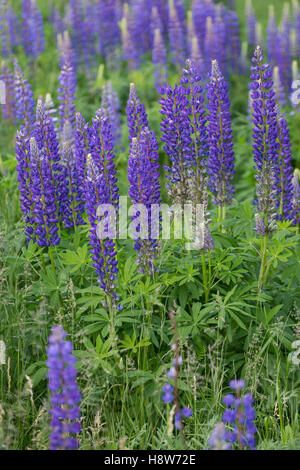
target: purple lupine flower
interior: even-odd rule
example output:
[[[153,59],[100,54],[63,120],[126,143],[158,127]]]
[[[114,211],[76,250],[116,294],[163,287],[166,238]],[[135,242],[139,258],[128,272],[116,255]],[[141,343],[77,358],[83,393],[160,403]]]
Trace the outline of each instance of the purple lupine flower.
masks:
[[[206,70],[205,66],[205,62],[201,50],[200,50],[197,36],[195,34],[192,39],[191,51],[190,58],[192,61],[200,76],[204,78]]]
[[[16,158],[18,163],[16,168],[18,173],[18,183],[20,194],[21,209],[24,215],[25,230],[25,234],[27,241],[34,240],[34,217],[32,211],[32,196],[31,187],[30,164],[30,148],[28,139],[23,130],[17,131],[15,145]]]
[[[111,129],[113,136],[113,145],[121,145],[121,120],[120,101],[117,93],[114,89],[111,81],[109,81],[103,85],[102,93],[101,108],[105,116],[105,117],[109,119],[111,125]]]
[[[91,151],[90,147],[91,135],[91,130],[89,125],[84,119],[80,113],[76,113],[76,122],[74,140],[74,149],[76,158],[77,176],[79,180],[78,186],[80,187],[84,184],[85,176],[86,162],[87,156]]]
[[[97,15],[99,35],[99,50],[101,55],[106,59],[112,59],[117,47],[120,43],[121,38],[118,23],[117,12],[115,2],[114,0],[99,0],[97,4]]]
[[[152,57],[152,61],[154,65],[155,70],[154,71],[155,81],[155,85],[158,92],[159,92],[166,82],[167,76],[167,53],[165,45],[163,38],[159,29],[155,29]]]
[[[190,200],[202,205],[204,212],[204,227],[203,238],[200,245],[203,249],[214,249],[214,243],[209,230],[209,213],[207,212],[208,204],[208,184],[207,171],[208,145],[207,122],[204,106],[204,92],[201,83],[201,78],[198,72],[198,68],[193,61],[189,59],[186,63],[186,67],[183,71],[183,76],[179,82],[186,87],[188,92],[189,104],[187,108],[189,114],[191,127],[190,128],[192,140],[190,153],[194,156],[194,163],[193,167],[189,172],[188,191]],[[195,232],[200,233],[200,228],[197,228]]]
[[[184,33],[182,29],[182,25],[178,17],[178,13],[176,7],[175,9],[174,0],[169,0],[169,20],[168,29],[169,43],[171,55],[173,63],[178,67],[176,68],[181,68],[184,63],[186,50],[185,51]]]
[[[111,131],[111,123],[100,108],[96,113],[96,117],[94,118],[89,137],[90,138],[89,143],[90,150],[94,163],[97,167],[101,175],[103,182],[106,186],[106,193],[103,195],[104,199],[103,204],[113,204],[115,208],[118,208],[119,195],[118,180],[116,176],[115,157],[113,143],[113,139]]]
[[[21,29],[18,16],[11,6],[9,6],[7,10],[7,16],[6,14],[8,28],[9,32],[10,44],[12,48],[17,47],[20,43],[20,29]]]
[[[93,264],[101,287],[106,295],[107,299],[108,307],[112,308],[118,298],[116,291],[116,282],[118,274],[118,267],[116,245],[111,235],[110,229],[105,226],[105,232],[107,232],[107,237],[99,238],[97,234],[97,226],[103,219],[103,215],[98,216],[98,208],[103,204],[111,204],[111,197],[105,180],[98,167],[94,162],[90,153],[87,158],[87,169],[85,183],[85,195],[86,209],[90,224],[90,232],[89,234]]]
[[[215,203],[221,207],[231,203],[234,193],[234,189],[231,182],[234,174],[234,165],[233,136],[231,126],[230,104],[228,91],[228,87],[216,61],[212,61],[212,70],[209,84],[207,86],[208,108],[209,112],[208,121],[208,130],[209,152],[208,166],[209,184]]]
[[[78,168],[78,163],[74,146],[70,140],[64,139],[62,146],[62,177],[63,185],[61,185],[60,198],[60,203],[64,208],[62,219],[66,228],[70,228],[84,223],[82,216],[85,210],[84,197],[83,176],[82,178],[81,168]]]
[[[290,38],[291,24],[289,6],[286,2],[283,12],[283,15],[281,31],[279,37],[279,44],[278,63],[281,81],[285,91],[287,97],[289,95],[291,90],[292,80],[292,71],[291,66],[292,62],[291,53],[291,43]]]
[[[252,143],[256,173],[257,187],[257,199],[256,203],[259,211],[262,215],[266,233],[272,232],[275,228],[274,222],[276,209],[275,172],[278,172],[278,152],[277,145],[278,133],[276,111],[275,94],[273,90],[272,71],[269,65],[263,63],[264,59],[260,46],[255,49],[252,61],[254,65],[251,68],[251,77],[252,82],[250,86],[251,91],[253,132],[252,130]]]
[[[27,55],[33,60],[37,59],[44,50],[45,46],[44,30],[43,19],[41,13],[36,4],[34,0],[22,0],[22,34],[21,38],[24,49]]]
[[[214,30],[213,26],[213,22],[211,17],[207,17],[206,19],[206,23],[204,47],[204,55],[206,63],[206,70],[208,71],[210,67],[211,63],[211,62],[216,56],[216,39]]]
[[[189,188],[187,183],[193,167],[195,166],[195,156],[192,150],[192,138],[191,136],[192,130],[189,113],[189,101],[188,97],[189,91],[181,84],[172,88],[169,84],[162,92],[162,96],[160,100],[161,108],[160,112],[163,117],[161,125],[162,139],[164,143],[164,148],[169,158],[171,165],[165,167],[167,174],[167,188],[169,196],[173,202],[183,204],[189,200]]]
[[[253,8],[252,1],[253,0],[246,0],[245,14],[246,14],[247,35],[248,44],[251,46],[255,47],[258,43],[256,41],[256,16]]]
[[[227,40],[227,36],[226,27],[224,19],[222,15],[222,9],[220,5],[216,9],[216,14],[213,26],[214,31],[214,35],[216,43],[215,48],[215,55],[210,59],[216,59],[225,77],[228,75],[227,64],[227,56],[226,52]]]
[[[292,203],[292,207],[293,223],[296,225],[300,225],[300,186],[299,181],[300,173],[298,169],[296,169],[292,180],[293,192]]]
[[[129,23],[130,15],[128,10],[128,6],[126,3],[124,6],[124,14],[122,19],[120,23],[122,43],[123,55],[123,59],[128,62],[129,68],[133,69],[137,69],[140,63],[140,56],[138,51],[135,45],[132,31],[129,27]]]
[[[30,139],[30,187],[32,198],[32,209],[34,224],[34,239],[39,246],[49,246],[59,244],[60,240],[58,233],[58,224],[55,189],[53,185],[52,172],[48,158],[42,150],[40,150],[34,137]]]
[[[255,225],[256,223],[255,231],[262,237],[264,237],[266,234],[266,229],[265,224],[263,218],[259,215],[261,214],[256,213],[255,216]]]
[[[1,52],[3,57],[5,58],[9,57],[12,51],[11,52],[11,47],[9,29],[7,22],[8,20],[8,8],[5,0],[1,0],[0,3],[0,28],[1,48]]]
[[[240,26],[238,16],[235,11],[227,11],[225,21],[226,29],[226,33],[228,49],[228,55],[230,62],[230,66],[233,74],[239,74],[241,69],[240,61],[241,51]]]
[[[192,7],[192,13],[194,24],[196,34],[198,39],[200,51],[204,51],[204,46],[206,30],[206,21],[207,17],[214,18],[214,4],[211,8],[206,0],[193,0]]]
[[[91,152],[88,156],[87,161],[87,167],[85,179],[85,199],[87,212],[91,226],[90,231],[90,240],[92,257],[99,282],[107,297],[108,305],[111,308],[116,302],[118,298],[116,291],[116,281],[118,273],[116,245],[114,239],[116,238],[115,231],[115,227],[116,221],[110,219],[110,214],[105,210],[104,214],[98,212],[99,208],[104,205],[110,205],[116,211],[118,207],[119,190],[118,189],[112,141],[111,128],[109,121],[104,117],[103,113],[100,109],[93,120],[93,124],[88,134],[88,145]],[[99,238],[98,227],[100,223],[103,230]],[[82,135],[83,139],[86,131],[83,128]]]
[[[278,44],[279,34],[275,16],[274,6],[270,4],[269,9],[269,17],[267,29],[267,40],[268,58],[270,65],[273,66],[277,64],[278,62]]]
[[[142,223],[135,221],[141,215],[139,209],[132,219],[136,233],[134,238],[136,242],[134,247],[138,253],[138,262],[141,272],[149,274],[153,273],[155,269],[155,261],[157,257],[159,232],[160,228],[159,211],[153,209],[161,203],[159,175],[159,167],[158,144],[154,133],[147,128],[143,128],[138,138],[132,138],[131,149],[128,164],[128,179],[130,184],[129,195],[133,204],[142,204],[147,212],[143,218]],[[155,235],[152,232],[153,224],[155,223],[154,218],[156,218],[157,226]]]
[[[141,103],[136,91],[135,85],[132,82],[130,85],[130,91],[126,109],[128,127],[129,129],[129,138],[130,142],[134,137],[138,138],[143,128],[148,127],[148,120],[144,105]]]
[[[29,134],[33,121],[34,123],[35,116],[34,112],[35,104],[31,87],[24,75],[17,61],[15,59],[14,66],[14,90],[15,94],[16,114],[16,118],[24,124],[24,128],[27,134]]]
[[[12,123],[15,123],[15,117],[16,109],[14,90],[14,79],[13,75],[5,63],[3,61],[1,68],[1,72],[0,79],[5,85],[5,104],[1,105],[3,119],[8,120]]]
[[[65,63],[62,68],[59,78],[60,85],[58,89],[58,99],[60,102],[59,109],[60,121],[60,125],[61,131],[68,122],[73,130],[74,127],[76,111],[75,104],[76,82],[76,78],[74,69],[70,63]]]
[[[290,132],[288,128],[286,119],[284,115],[280,113],[279,109],[277,107],[277,118],[278,140],[277,146],[278,152],[278,159],[279,170],[276,174],[277,204],[276,206],[279,213],[279,219],[283,219],[287,220],[291,219],[293,188],[292,182],[293,176],[292,158],[291,147]]]
[[[152,41],[151,22],[149,20],[151,13],[152,2],[148,0],[131,0],[131,20],[129,23],[129,27],[134,44],[139,56],[141,56],[151,50],[152,45]]]
[[[75,57],[77,66],[82,66],[85,70],[89,71],[92,62],[95,55],[95,43],[94,32],[86,20],[82,3],[82,0],[70,0],[70,11],[72,30],[72,42],[75,53],[76,51]]]
[[[52,431],[49,437],[50,441],[50,450],[74,450],[78,448],[78,440],[75,436],[81,431],[80,420],[80,407],[81,395],[76,381],[77,371],[75,367],[77,361],[73,354],[73,350],[72,343],[65,339],[67,335],[62,326],[56,326],[52,328],[49,338],[49,345],[47,351],[48,359],[46,363],[48,370],[48,378],[49,382],[48,387],[51,394],[51,423]]]
[[[234,445],[236,443],[241,450],[247,448],[251,450],[256,449],[255,436],[257,430],[254,423],[256,411],[253,406],[254,401],[251,394],[249,393],[241,397],[241,391],[245,386],[245,382],[242,380],[235,380],[230,382],[230,388],[237,393],[234,402],[229,405],[226,395],[223,400],[227,407],[223,415],[223,422],[225,423],[235,424],[233,430],[227,433],[226,438],[227,441]],[[232,396],[230,393],[230,399]]]

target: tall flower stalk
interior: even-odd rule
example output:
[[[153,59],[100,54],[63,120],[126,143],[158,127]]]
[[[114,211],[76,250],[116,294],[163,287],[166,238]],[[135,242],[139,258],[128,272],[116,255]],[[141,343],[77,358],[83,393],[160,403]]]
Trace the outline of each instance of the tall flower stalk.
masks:
[[[215,204],[219,205],[219,220],[225,220],[226,212],[226,206],[232,202],[234,191],[232,181],[234,174],[234,162],[233,139],[231,124],[230,104],[227,84],[219,68],[217,61],[213,60],[210,81],[207,86],[208,108],[209,112],[208,119],[208,130],[209,152],[208,167],[209,183],[210,189],[213,195]]]
[[[251,80],[252,120],[253,125],[252,136],[252,143],[256,173],[257,187],[257,198],[256,203],[258,211],[256,218],[256,229],[261,237],[261,267],[259,277],[259,290],[261,290],[263,285],[266,268],[268,235],[276,229],[275,218],[276,220],[276,177],[278,174],[278,150],[277,146],[278,134],[278,128],[275,95],[273,90],[272,71],[269,65],[263,63],[264,59],[262,52],[259,45],[254,52],[254,56],[252,60],[253,64],[251,68]]]

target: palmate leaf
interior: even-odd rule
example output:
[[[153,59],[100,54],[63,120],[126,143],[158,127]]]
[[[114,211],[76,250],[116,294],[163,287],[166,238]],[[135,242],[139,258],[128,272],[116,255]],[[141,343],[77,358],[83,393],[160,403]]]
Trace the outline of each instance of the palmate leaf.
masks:
[[[85,245],[78,247],[76,251],[67,250],[66,252],[62,253],[60,253],[60,257],[63,264],[67,266],[73,266],[72,270],[71,268],[71,273],[75,273],[76,272],[83,266],[87,265],[89,261],[88,246],[86,243]]]

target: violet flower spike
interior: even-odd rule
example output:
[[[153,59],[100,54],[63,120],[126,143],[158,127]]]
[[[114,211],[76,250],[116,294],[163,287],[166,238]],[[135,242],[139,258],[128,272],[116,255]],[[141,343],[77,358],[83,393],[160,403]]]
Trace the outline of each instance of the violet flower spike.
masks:
[[[77,371],[75,367],[77,361],[73,354],[71,342],[66,340],[66,333],[61,325],[52,328],[51,334],[49,337],[49,345],[47,351],[48,359],[46,364],[48,367],[48,378],[49,382],[48,387],[51,394],[51,423],[52,431],[49,437],[50,441],[50,450],[73,450],[77,449],[79,444],[76,435],[78,435],[81,429],[80,422],[80,405],[81,395],[76,381]]]

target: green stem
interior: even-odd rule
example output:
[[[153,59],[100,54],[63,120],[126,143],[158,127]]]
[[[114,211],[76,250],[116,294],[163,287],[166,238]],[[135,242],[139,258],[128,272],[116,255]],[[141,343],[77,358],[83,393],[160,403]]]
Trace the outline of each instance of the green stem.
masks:
[[[265,271],[266,265],[267,249],[268,237],[269,236],[265,235],[262,240],[261,243],[261,255],[262,257],[260,271],[258,283],[258,291],[261,292],[263,285]]]
[[[56,271],[53,255],[51,246],[51,244],[48,248],[49,257],[51,262],[51,266],[54,273],[56,276]]]
[[[201,254],[202,266],[203,280],[203,284],[205,295],[205,302],[207,303],[208,301],[209,293],[207,279],[207,273],[205,255],[204,251],[203,249]]]

